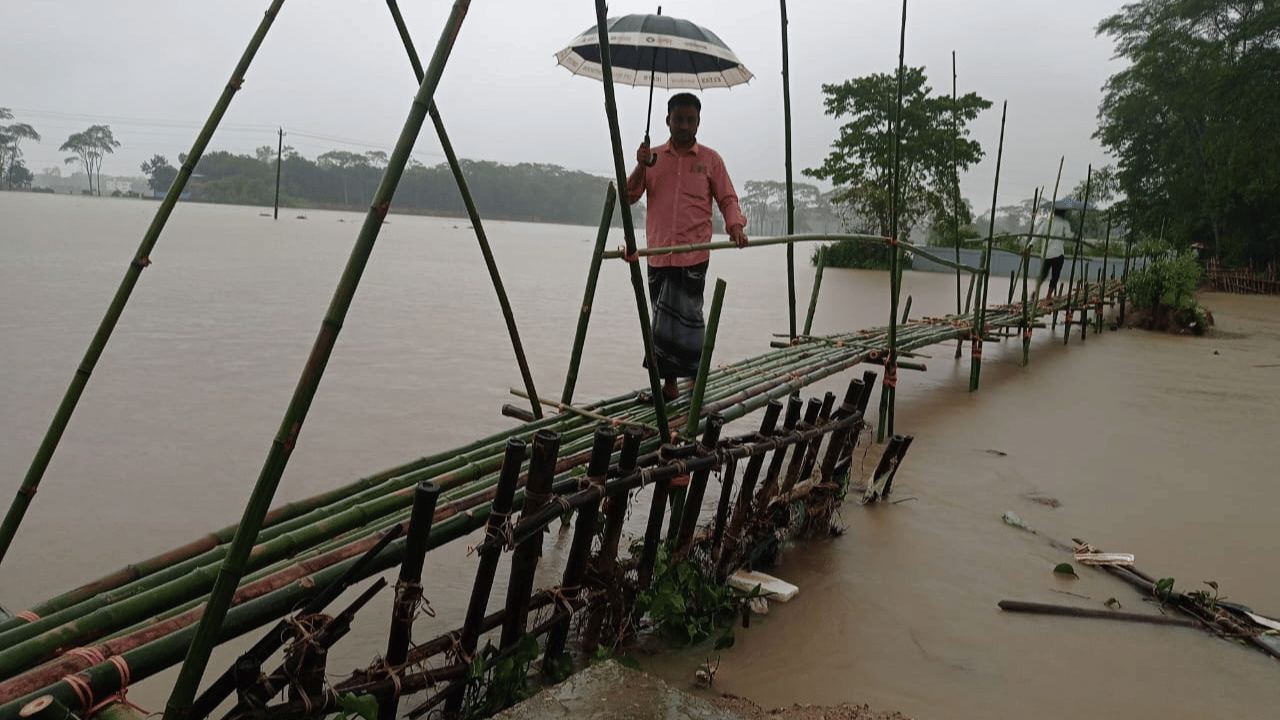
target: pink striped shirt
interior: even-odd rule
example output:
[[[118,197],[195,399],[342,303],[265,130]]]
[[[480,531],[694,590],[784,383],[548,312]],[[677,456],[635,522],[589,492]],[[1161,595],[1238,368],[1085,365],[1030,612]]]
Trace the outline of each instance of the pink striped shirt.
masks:
[[[737,196],[722,159],[714,150],[696,143],[683,153],[668,143],[652,149],[658,160],[654,166],[646,168],[642,182],[628,182],[628,202],[634,203],[647,193],[646,247],[657,248],[710,242],[712,235],[712,199],[718,204],[727,227],[737,224],[746,225],[747,220],[740,208]],[[655,267],[685,267],[709,260],[710,253],[706,250],[668,255],[654,255],[647,258],[649,265]]]

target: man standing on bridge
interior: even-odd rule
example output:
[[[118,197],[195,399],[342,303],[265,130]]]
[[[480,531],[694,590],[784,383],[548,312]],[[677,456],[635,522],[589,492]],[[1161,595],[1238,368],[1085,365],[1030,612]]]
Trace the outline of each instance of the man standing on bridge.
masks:
[[[627,182],[628,202],[633,204],[647,193],[646,248],[657,248],[709,243],[712,235],[712,199],[719,206],[729,236],[740,249],[749,243],[743,229],[747,223],[723,161],[717,152],[695,142],[700,120],[701,101],[692,93],[680,93],[669,98],[666,122],[671,134],[668,142],[653,149],[643,142],[636,153],[638,163]],[[663,395],[668,402],[679,396],[678,379],[696,377],[701,358],[704,332],[703,295],[710,251],[700,251],[648,256],[648,280],[653,312],[653,344],[659,377],[664,378]],[[625,259],[633,263],[639,256],[632,256]]]

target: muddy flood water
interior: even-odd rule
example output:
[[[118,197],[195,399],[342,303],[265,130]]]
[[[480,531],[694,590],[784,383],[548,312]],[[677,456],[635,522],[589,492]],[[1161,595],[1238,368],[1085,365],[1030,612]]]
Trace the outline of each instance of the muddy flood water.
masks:
[[[1191,591],[1216,580],[1224,596],[1268,615],[1280,614],[1280,547],[1275,538],[1280,492],[1280,298],[1205,295],[1218,324],[1209,337],[1176,337],[1122,329],[1063,344],[1061,331],[1036,330],[1029,368],[1013,344],[988,343],[980,392],[968,393],[968,358],[953,360],[953,347],[925,348],[927,372],[901,373],[896,430],[916,438],[894,484],[894,505],[843,507],[841,537],[789,546],[773,573],[801,587],[798,597],[754,621],[728,652],[702,647],[637,654],[649,670],[686,688],[698,663],[719,658],[714,690],[745,696],[764,706],[853,701],[927,720],[982,718],[1268,718],[1280,708],[1280,662],[1193,629],[1003,613],[995,603],[1008,599],[1097,607],[1113,596],[1127,609],[1145,609],[1136,591],[1099,571],[1082,569],[1078,580],[1053,575],[1053,565],[1071,558],[1046,540],[1080,537],[1110,551],[1134,553],[1139,569]],[[363,217],[353,213],[284,211],[276,222],[254,207],[179,205],[94,375],[0,573],[0,601],[13,611],[238,521]],[[474,236],[465,220],[393,216],[384,228],[275,501],[298,499],[515,425],[498,411],[521,380]],[[0,193],[0,498],[7,507],[156,207],[143,201]],[[582,293],[594,228],[486,222],[540,394],[559,396]],[[729,283],[715,354],[720,362],[761,354],[787,328],[785,250],[775,247],[716,253],[710,271]],[[613,260],[602,275],[576,398],[609,397],[645,384],[634,303],[626,267]],[[887,277],[883,273],[826,270],[814,333],[882,326],[888,321]],[[461,542],[428,556],[426,590],[438,617],[420,621],[417,632],[427,638],[460,623],[476,565]],[[360,614],[355,632],[329,655],[335,678],[382,653],[390,595]],[[916,316],[954,311],[955,276],[908,272],[904,280]],[[169,672],[135,686],[129,698],[150,710],[161,710],[175,673]],[[803,310],[812,283],[811,246],[799,246],[797,292]],[[858,368],[807,390],[806,396],[841,390]],[[209,670],[221,672],[244,642],[219,650]],[[1000,521],[1011,510],[1040,532],[1029,535]],[[758,422],[750,416],[730,428],[745,433]]]

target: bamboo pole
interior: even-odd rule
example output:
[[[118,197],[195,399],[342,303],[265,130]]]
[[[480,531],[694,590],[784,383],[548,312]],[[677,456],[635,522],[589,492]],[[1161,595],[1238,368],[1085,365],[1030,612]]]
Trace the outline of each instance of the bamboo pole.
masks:
[[[610,44],[607,31],[606,5],[604,0],[595,0],[599,44],[606,112],[611,139],[616,180],[619,188],[628,188],[622,153],[621,138],[614,93]],[[630,273],[640,322],[642,339],[659,432],[665,439],[670,433],[665,404],[658,401],[661,397],[661,381],[658,374],[644,278],[637,261],[630,263]],[[637,251],[634,227],[629,202],[621,202],[622,220],[627,256],[634,255]]]
[[[440,490],[433,482],[425,481],[417,487],[406,543],[406,551],[397,582],[395,603],[385,659],[389,666],[397,667],[405,662],[412,636],[412,626],[418,604],[422,597],[422,573],[430,531]],[[399,700],[398,696],[393,695],[385,698],[379,703],[379,720],[394,720]],[[496,512],[499,502],[495,498],[494,507]]]
[[[890,239],[890,310],[888,338],[888,355],[885,361],[886,368],[880,403],[880,421],[877,427],[878,439],[882,440],[886,431],[892,433],[893,411],[896,389],[897,333],[897,320],[901,280],[901,252],[898,247],[899,217],[901,210],[901,163],[902,123],[905,65],[905,40],[907,17],[907,0],[902,1],[897,82],[896,111],[894,122],[892,192],[889,235]]]
[[[499,647],[508,647],[514,644],[524,632],[527,625],[528,600],[532,590],[535,572],[542,553],[542,539],[540,535],[518,544],[512,554],[510,575],[505,605],[506,611]],[[521,516],[526,516],[539,510],[552,499],[552,485],[556,460],[559,453],[561,440],[558,434],[550,431],[540,431],[533,439],[527,486]]]
[[[780,0],[781,18],[784,129],[785,173],[787,200],[787,221],[786,234],[789,236],[795,233],[795,215],[791,131],[791,115],[787,11],[786,0]],[[797,329],[794,244],[787,243],[788,298],[789,302],[789,330],[791,337],[795,338]]]
[[[455,0],[454,6],[431,63],[418,92],[352,252],[305,368],[267,458],[215,586],[187,657],[166,707],[164,720],[178,720],[188,714],[197,687],[203,674],[245,563],[285,468],[360,280],[421,127],[470,0]]]
[[[578,377],[578,373],[594,300],[604,249],[612,219],[617,196],[617,188],[612,181],[608,185],[605,202],[587,275],[587,281],[562,395],[561,402],[566,405],[571,404]]]
[[[479,558],[476,575],[462,628],[459,634],[458,656],[463,662],[470,662],[474,657],[481,632],[480,626],[485,617],[495,575],[502,550],[501,544],[493,541],[477,551]],[[485,540],[499,540],[508,530],[521,465],[525,459],[526,446],[523,441],[514,438],[509,441],[502,474],[485,529]],[[461,692],[452,692],[446,700],[445,711],[448,716],[455,716],[462,708],[464,696]],[[378,720],[395,720],[395,706],[380,709]],[[383,715],[383,709],[391,711],[389,715]]]
[[[1007,115],[1007,99],[1002,106],[1001,128],[993,188],[993,196],[991,216],[984,260],[984,271],[981,278],[982,283],[978,293],[981,299],[976,309],[975,335],[973,339],[973,348],[971,361],[970,392],[976,391],[979,386],[981,367],[983,339],[986,335],[986,318],[995,216],[998,195],[999,179],[1002,160],[1004,134]]]
[[[826,259],[826,249],[823,247],[818,249],[814,281],[809,305],[804,326],[803,334],[806,336],[810,335],[811,331],[824,271]],[[793,332],[791,339],[795,340],[795,335]]]
[[[1068,286],[1074,285],[1076,266],[1080,251],[1080,240],[1083,234],[1085,213],[1087,209],[1087,203],[1090,192],[1091,180],[1091,163],[1087,171],[1086,182],[1085,205],[1081,212],[1081,224],[1080,229],[1076,234],[1076,246],[1073,255]],[[1070,332],[1070,325],[1073,319],[1072,293],[1068,291],[1068,301],[1066,309],[1067,317],[1067,326],[1064,332],[1064,346],[1069,342]]]
[[[956,56],[954,49],[951,54],[952,60],[953,87],[952,98],[952,135],[950,144],[952,165],[952,178],[954,186],[953,223],[953,238],[955,245],[955,262],[958,267],[961,261],[960,254],[960,239],[959,216],[961,201],[956,150],[956,143],[959,137],[958,124],[958,110]],[[962,313],[961,300],[961,273],[957,267],[956,276],[956,315]]]
[[[84,390],[144,269],[151,264],[150,256],[173,209],[235,94],[241,87],[250,65],[285,0],[273,0],[236,66],[228,82],[196,139],[144,236],[62,399],[0,528],[0,563],[2,563]]]
[[[460,164],[453,149],[434,99],[429,104],[429,113],[476,235],[480,249],[496,293],[525,387],[532,398],[537,396],[514,316],[514,312],[508,299],[492,250]],[[398,7],[397,0],[387,0],[387,5],[405,48],[417,81],[420,85],[424,77],[424,71],[408,30]],[[533,402],[531,410],[535,418],[542,418],[541,408]]]
[[[998,604],[999,608],[1006,611],[1084,618],[1118,620],[1189,627],[1200,627],[1199,623],[1188,619],[1157,615],[1108,610],[1010,600],[1001,600]]]
[[[602,492],[593,500],[586,503],[578,511],[573,537],[566,560],[560,591],[565,600],[572,603],[580,596],[598,520],[598,513],[605,481],[617,435],[616,431],[608,426],[599,426],[596,431],[591,458],[586,477],[589,487]],[[572,615],[567,613],[564,618],[552,625],[547,635],[544,654],[543,671],[545,676],[556,677],[554,670],[559,661],[559,657],[564,651],[570,629]]]
[[[717,278],[711,308],[707,321],[702,352],[697,376],[692,393],[685,434],[692,439],[696,433],[699,425],[702,405],[708,379],[710,374],[718,330],[718,326],[727,284],[723,278]]]
[[[1130,265],[1130,260],[1132,252],[1133,234],[1133,230],[1131,229],[1126,239],[1126,246],[1124,266],[1122,273],[1121,280],[1122,285],[1127,282],[1127,277]],[[1119,323],[1124,324],[1126,306],[1127,292],[1122,292],[1119,301]]]
[[[693,472],[688,490],[688,494],[675,545],[678,550],[686,549],[693,539],[711,469],[707,468]],[[713,452],[719,442],[724,420],[721,414],[711,414],[708,418],[701,442],[700,454]]]

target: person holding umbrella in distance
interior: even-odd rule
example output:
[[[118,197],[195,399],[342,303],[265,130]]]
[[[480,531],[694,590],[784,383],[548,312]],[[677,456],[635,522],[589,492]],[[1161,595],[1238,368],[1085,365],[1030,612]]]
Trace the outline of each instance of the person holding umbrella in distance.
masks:
[[[637,165],[627,180],[628,202],[634,203],[647,194],[646,247],[653,248],[709,243],[712,235],[712,200],[719,206],[729,236],[740,249],[749,243],[744,230],[747,223],[721,155],[696,141],[700,121],[701,101],[691,93],[678,93],[669,99],[666,123],[670,131],[670,141],[652,149],[646,139],[636,152]],[[654,354],[660,377],[664,379],[663,396],[668,402],[679,396],[678,379],[696,377],[701,358],[704,330],[703,297],[710,252],[705,250],[648,257],[648,281],[653,311]],[[639,260],[637,255],[626,258],[630,263]]]

